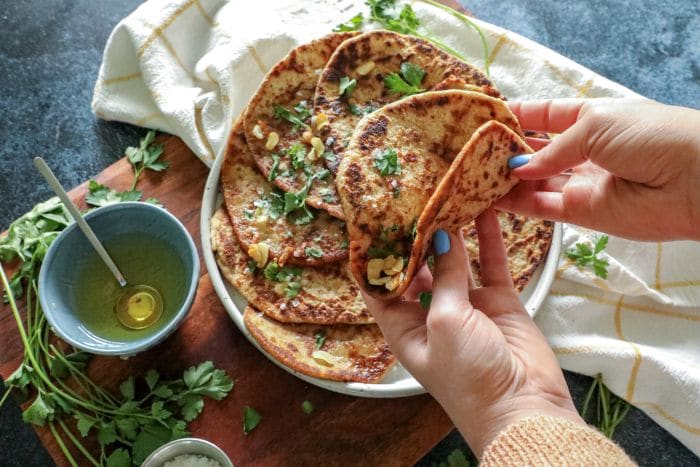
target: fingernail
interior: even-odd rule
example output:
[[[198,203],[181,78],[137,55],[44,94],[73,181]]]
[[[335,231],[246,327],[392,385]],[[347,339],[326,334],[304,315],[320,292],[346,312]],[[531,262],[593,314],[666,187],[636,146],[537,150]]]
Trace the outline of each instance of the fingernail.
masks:
[[[439,256],[444,254],[449,251],[451,246],[449,237],[446,231],[439,229],[433,234],[433,247],[435,254]]]
[[[525,154],[521,155],[517,155],[512,157],[508,160],[508,165],[510,169],[514,169],[522,166],[528,163],[531,159],[532,155],[530,154]]]

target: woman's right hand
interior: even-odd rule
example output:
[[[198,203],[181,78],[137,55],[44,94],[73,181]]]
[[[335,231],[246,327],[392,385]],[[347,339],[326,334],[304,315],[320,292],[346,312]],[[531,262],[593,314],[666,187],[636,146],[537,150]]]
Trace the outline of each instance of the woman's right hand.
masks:
[[[527,139],[537,153],[511,158],[510,166],[521,181],[510,193],[496,203],[496,208],[525,215],[567,222],[635,240],[659,240],[700,239],[700,111],[664,105],[649,100],[611,99],[580,100],[570,99],[510,103],[511,109],[519,119],[524,129],[560,134],[551,141]]]

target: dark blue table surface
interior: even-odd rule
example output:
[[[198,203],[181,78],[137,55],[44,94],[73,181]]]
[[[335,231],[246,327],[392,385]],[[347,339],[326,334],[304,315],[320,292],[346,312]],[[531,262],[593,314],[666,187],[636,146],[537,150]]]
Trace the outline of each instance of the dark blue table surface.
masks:
[[[104,169],[122,155],[125,147],[136,143],[143,130],[125,124],[102,122],[93,116],[90,109],[91,96],[106,39],[112,28],[139,4],[138,0],[103,1],[85,0],[6,0],[0,11],[0,230],[4,230],[13,219],[51,195],[32,167],[31,158],[37,155],[45,157],[65,186],[74,186]],[[554,0],[461,0],[464,6],[480,18],[519,33],[543,44],[607,77],[651,98],[667,103],[700,108],[700,3],[695,0],[558,1]],[[633,409],[614,437],[641,465],[700,465],[698,458],[641,412]],[[0,466],[51,465],[51,461],[31,429],[22,423],[20,412],[15,402],[10,400],[0,411]],[[423,467],[441,461],[455,448],[467,449],[458,433],[453,432],[419,463]],[[574,398],[579,405],[591,379],[578,375],[566,374]]]

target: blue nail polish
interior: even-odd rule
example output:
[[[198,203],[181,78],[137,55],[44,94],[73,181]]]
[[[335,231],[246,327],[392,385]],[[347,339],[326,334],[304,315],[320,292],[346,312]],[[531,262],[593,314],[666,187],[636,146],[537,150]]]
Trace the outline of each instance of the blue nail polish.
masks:
[[[508,160],[508,165],[510,169],[514,169],[522,166],[528,163],[531,159],[532,155],[530,154],[525,154],[521,155],[517,155],[512,157]]]
[[[449,251],[451,246],[449,237],[446,231],[439,229],[433,234],[432,244],[435,254],[439,256],[444,254]]]

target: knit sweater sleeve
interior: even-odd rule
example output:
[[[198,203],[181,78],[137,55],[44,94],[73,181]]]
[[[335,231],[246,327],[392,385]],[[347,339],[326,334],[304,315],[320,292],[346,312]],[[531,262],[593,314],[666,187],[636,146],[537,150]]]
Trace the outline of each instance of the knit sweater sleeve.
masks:
[[[616,466],[632,466],[636,465],[620,447],[592,427],[584,426],[562,418],[539,416],[520,420],[506,427],[486,448],[482,460],[481,466],[534,466],[557,465]]]

